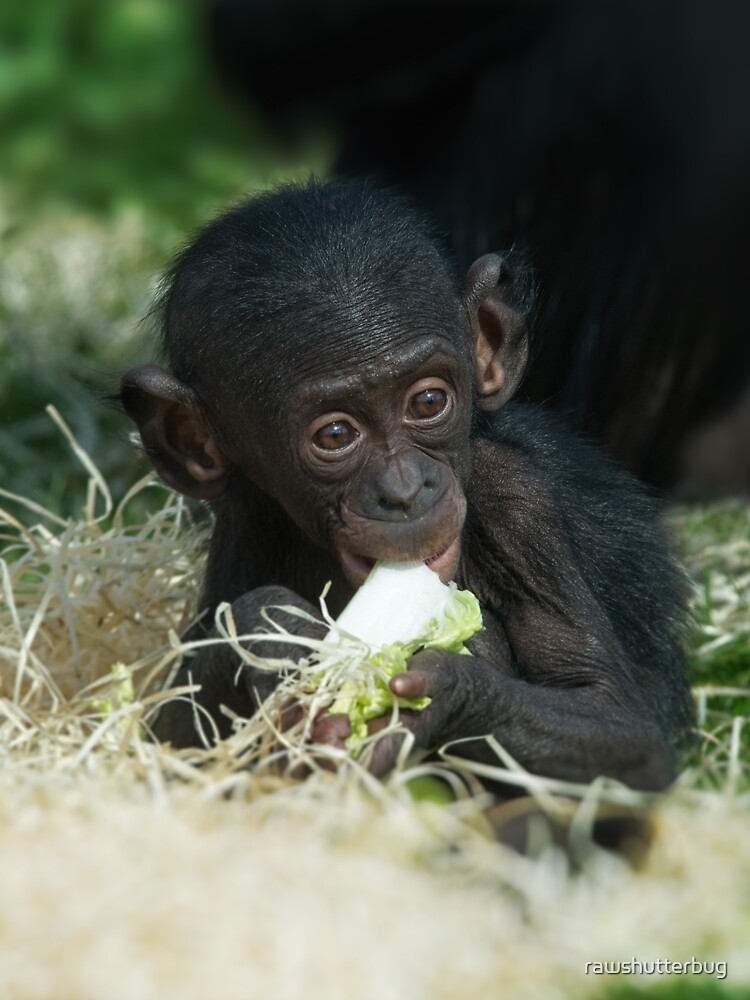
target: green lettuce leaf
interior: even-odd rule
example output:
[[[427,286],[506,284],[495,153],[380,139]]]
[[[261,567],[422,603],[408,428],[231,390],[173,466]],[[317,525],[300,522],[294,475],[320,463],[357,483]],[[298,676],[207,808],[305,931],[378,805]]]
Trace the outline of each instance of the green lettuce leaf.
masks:
[[[408,585],[417,586],[427,580],[431,590],[439,584],[442,608],[439,613],[426,619],[423,613],[418,633],[403,641],[387,643],[379,648],[373,643],[372,622],[389,619],[380,588],[376,605],[368,615],[366,600],[367,581],[357,594],[357,614],[362,621],[371,651],[364,663],[360,678],[344,682],[328,711],[347,715],[351,723],[351,734],[347,742],[352,752],[367,736],[367,724],[371,719],[388,714],[396,701],[399,707],[419,711],[430,703],[431,698],[411,699],[396,698],[387,685],[391,677],[406,671],[409,658],[422,648],[440,648],[454,653],[470,655],[464,643],[483,627],[479,600],[469,591],[460,591],[454,583],[444,586],[432,572],[421,564],[412,570],[402,570],[398,577],[400,589],[404,585],[404,594],[390,593],[387,599],[393,602],[407,600]],[[346,618],[348,630],[355,635],[357,623],[351,615]],[[428,580],[420,570],[425,570],[433,578]]]

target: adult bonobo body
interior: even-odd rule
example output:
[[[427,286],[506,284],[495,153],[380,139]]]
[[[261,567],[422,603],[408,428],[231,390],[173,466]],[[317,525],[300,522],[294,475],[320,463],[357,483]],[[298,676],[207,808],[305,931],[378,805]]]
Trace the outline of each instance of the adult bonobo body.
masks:
[[[480,598],[486,628],[475,638],[473,659],[435,651],[419,653],[390,685],[399,696],[432,696],[428,708],[408,719],[417,747],[431,751],[449,740],[492,733],[522,765],[535,772],[583,782],[603,773],[642,789],[660,789],[672,779],[674,743],[690,716],[681,654],[682,582],[657,526],[652,502],[632,479],[542,411],[508,402],[521,380],[527,354],[526,317],[531,297],[528,279],[494,253],[473,264],[461,291],[427,227],[402,198],[362,183],[309,183],[251,198],[208,225],[175,261],[162,296],[163,343],[170,368],[136,367],[123,377],[121,399],[162,479],[186,495],[210,501],[216,516],[202,601],[209,628],[217,603],[230,600],[239,631],[256,630],[262,606],[293,602],[315,605],[328,580],[331,613],[339,612],[376,559],[424,560],[445,580],[454,579]],[[238,664],[231,651],[219,646],[198,652],[177,677],[203,685],[197,699],[214,719],[220,736],[230,729],[221,704],[248,715],[275,682],[274,676]],[[175,702],[161,710],[156,734],[181,746],[199,742],[190,706]],[[317,737],[337,741],[345,734],[344,719],[320,719]],[[494,757],[479,738],[459,747],[465,757]],[[391,758],[384,752],[376,766],[384,770]]]

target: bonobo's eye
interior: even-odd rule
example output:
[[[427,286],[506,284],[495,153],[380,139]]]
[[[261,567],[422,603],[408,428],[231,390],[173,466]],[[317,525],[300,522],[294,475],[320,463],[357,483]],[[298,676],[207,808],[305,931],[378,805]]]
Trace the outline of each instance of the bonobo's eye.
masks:
[[[413,419],[420,420],[427,420],[439,416],[446,411],[450,401],[450,397],[446,389],[434,384],[426,386],[409,397],[407,408],[408,416]]]
[[[313,435],[313,441],[317,447],[326,451],[335,451],[345,449],[356,440],[358,433],[346,420],[334,420],[319,428]]]

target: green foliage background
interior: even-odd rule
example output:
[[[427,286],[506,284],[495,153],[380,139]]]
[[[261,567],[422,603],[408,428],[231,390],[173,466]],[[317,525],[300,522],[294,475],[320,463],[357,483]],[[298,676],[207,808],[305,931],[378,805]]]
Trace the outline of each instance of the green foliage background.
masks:
[[[279,171],[279,152],[269,143],[259,118],[250,108],[236,108],[215,80],[210,56],[206,48],[203,5],[193,0],[64,0],[32,0],[23,4],[5,4],[0,12],[0,124],[3,136],[0,164],[7,195],[26,212],[55,201],[108,215],[137,205],[165,223],[188,229],[225,200],[250,185],[268,183]]]
[[[73,514],[86,476],[65,448],[43,407],[56,404],[118,493],[137,474],[124,421],[101,401],[123,367],[151,355],[146,332],[138,323],[146,313],[157,273],[187,234],[230,200],[280,179],[325,171],[330,141],[316,136],[299,149],[281,151],[270,139],[259,115],[249,106],[237,107],[219,85],[205,40],[204,7],[198,0],[30,0],[0,6],[0,457],[0,485],[15,492],[31,496],[65,514]]]

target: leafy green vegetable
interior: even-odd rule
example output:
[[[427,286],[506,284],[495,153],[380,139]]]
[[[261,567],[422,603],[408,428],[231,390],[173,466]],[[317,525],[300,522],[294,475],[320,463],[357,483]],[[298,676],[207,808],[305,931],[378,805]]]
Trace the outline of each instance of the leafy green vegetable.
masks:
[[[379,563],[373,569],[365,582],[337,621],[329,636],[348,635],[365,641],[370,649],[359,675],[344,682],[329,712],[345,714],[349,717],[352,729],[348,744],[353,748],[367,737],[367,722],[389,712],[396,701],[400,708],[421,710],[430,702],[429,698],[409,700],[395,697],[388,686],[390,678],[406,670],[408,659],[421,648],[434,647],[456,653],[470,655],[463,643],[482,627],[481,611],[476,597],[470,591],[459,591],[455,583],[443,584],[437,575],[424,564],[393,564]]]

